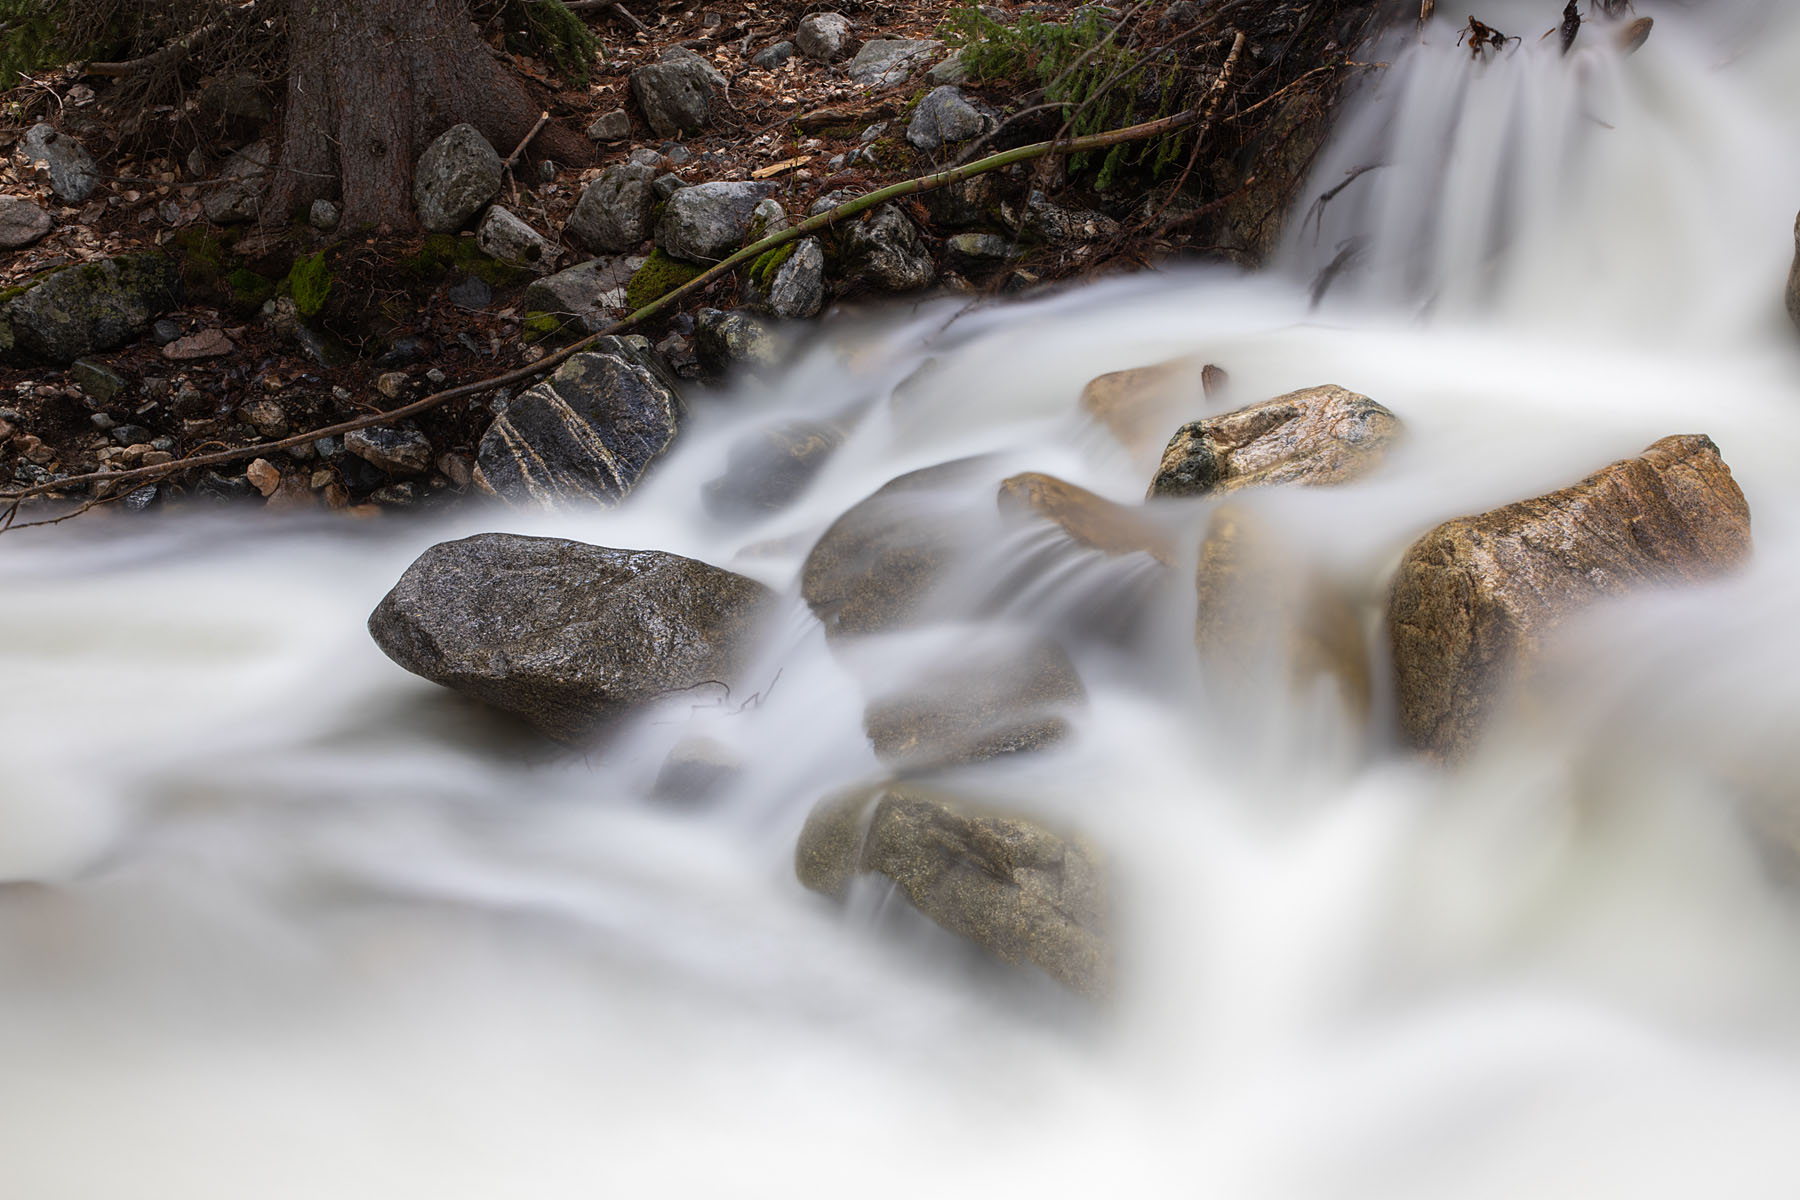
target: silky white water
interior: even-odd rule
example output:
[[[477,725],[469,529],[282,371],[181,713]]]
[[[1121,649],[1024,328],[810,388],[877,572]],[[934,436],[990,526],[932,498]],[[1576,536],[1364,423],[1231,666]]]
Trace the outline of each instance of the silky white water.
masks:
[[[1596,22],[1566,60],[1541,41],[1557,6],[1509,0],[1478,14],[1523,44],[1472,64],[1447,17],[1378,51],[1392,65],[1358,97],[1301,204],[1376,161],[1308,224],[1296,216],[1280,269],[1262,277],[1175,270],[970,312],[943,301],[828,326],[780,378],[699,400],[678,449],[623,508],[531,516],[491,509],[369,525],[187,514],[82,522],[0,538],[0,685],[6,725],[0,816],[0,1190],[8,1200],[491,1197],[1121,1194],[1237,1198],[1792,1197],[1800,1176],[1788,1142],[1800,1112],[1800,898],[1744,824],[1740,801],[1782,791],[1799,766],[1800,347],[1780,308],[1800,183],[1800,20],[1781,7],[1653,5],[1650,43],[1619,59]],[[944,779],[1092,835],[1118,879],[1120,995],[1099,1012],[986,960],[869,887],[842,910],[794,881],[794,836],[820,796],[883,775],[860,728],[865,685],[918,661],[912,640],[835,657],[796,594],[804,552],[836,515],[901,471],[978,453],[994,456],[965,497],[971,525],[993,523],[993,485],[1015,470],[1047,470],[1124,502],[1141,497],[1147,474],[1074,404],[1093,375],[1191,351],[1230,370],[1234,402],[1332,381],[1377,398],[1407,423],[1405,445],[1364,483],[1256,497],[1259,512],[1365,598],[1374,648],[1386,574],[1410,540],[1438,521],[1564,485],[1669,433],[1710,433],[1750,500],[1758,552],[1741,578],[1604,608],[1563,639],[1532,707],[1510,712],[1466,766],[1439,771],[1348,723],[1327,695],[1206,680],[1192,654],[1192,574],[1071,552],[1000,525],[960,586],[984,603],[930,635],[955,647],[1038,628],[1067,644],[1090,693],[1068,744]],[[487,528],[669,550],[744,571],[788,597],[748,694],[671,702],[586,757],[549,749],[387,662],[363,631],[367,613],[424,546]],[[773,419],[855,412],[854,435],[792,509],[753,520],[716,520],[700,500],[736,435]],[[711,806],[675,809],[649,795],[669,747],[695,733],[733,747],[746,772]],[[1352,238],[1363,248],[1310,307],[1317,276]],[[1206,506],[1175,512],[1197,539]]]

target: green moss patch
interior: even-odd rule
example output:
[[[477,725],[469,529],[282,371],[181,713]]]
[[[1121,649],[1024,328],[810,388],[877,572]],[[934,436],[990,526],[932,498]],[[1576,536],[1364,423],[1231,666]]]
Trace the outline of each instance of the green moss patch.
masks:
[[[322,250],[296,260],[287,278],[287,287],[301,316],[307,318],[315,316],[323,309],[331,290],[332,278],[330,269],[325,262],[325,251]]]
[[[631,276],[626,289],[626,306],[632,312],[652,303],[704,273],[707,268],[675,260],[658,247],[640,268]]]

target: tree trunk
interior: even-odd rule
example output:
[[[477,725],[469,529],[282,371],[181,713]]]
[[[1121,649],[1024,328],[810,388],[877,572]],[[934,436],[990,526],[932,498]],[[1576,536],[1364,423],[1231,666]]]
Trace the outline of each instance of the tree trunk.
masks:
[[[543,108],[526,87],[480,38],[463,0],[290,0],[287,13],[289,72],[282,149],[267,212],[269,222],[284,223],[315,199],[339,197],[343,229],[393,231],[417,227],[411,192],[414,163],[431,140],[454,124],[471,123],[505,156],[532,130]],[[594,151],[582,136],[552,123],[536,135],[533,152],[571,164],[586,164]]]

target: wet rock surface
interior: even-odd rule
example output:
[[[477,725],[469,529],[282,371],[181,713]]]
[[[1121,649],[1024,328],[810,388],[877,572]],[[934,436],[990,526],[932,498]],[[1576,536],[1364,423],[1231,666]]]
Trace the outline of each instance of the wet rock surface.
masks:
[[[840,515],[814,545],[802,569],[802,595],[831,637],[882,632],[908,627],[924,616],[930,598],[959,554],[969,549],[979,531],[971,529],[960,489],[985,472],[983,460],[958,460],[901,475]]]
[[[765,322],[752,314],[739,311],[728,312],[716,309],[702,309],[695,317],[694,346],[699,362],[712,375],[723,376],[738,368],[754,371],[773,369],[783,358],[783,339]]]
[[[1197,357],[1185,357],[1097,376],[1084,387],[1079,400],[1080,408],[1106,427],[1120,443],[1132,452],[1134,461],[1154,462],[1167,441],[1169,425],[1203,408],[1202,363]]]
[[[576,743],[597,733],[608,721],[663,696],[714,681],[735,681],[747,662],[753,635],[773,596],[762,585],[708,564],[656,551],[610,549],[562,539],[491,533],[434,545],[416,560],[370,616],[369,631],[382,651],[405,669],[524,718],[553,738]]]
[[[1744,565],[1751,552],[1750,513],[1742,493],[1710,438],[1694,435],[1663,438],[1637,457],[1613,464],[1569,488],[1438,526],[1407,550],[1395,578],[1387,615],[1402,733],[1411,744],[1441,757],[1458,757],[1471,748],[1503,690],[1517,679],[1553,628],[1600,600],[1642,588],[1710,580]]]
[[[512,504],[544,507],[575,499],[613,504],[627,494],[674,439],[682,415],[682,401],[670,375],[648,360],[653,353],[641,339],[610,339],[619,345],[609,352],[576,354],[546,379],[515,398],[481,438],[474,479],[483,488]]]
[[[788,506],[800,495],[845,439],[839,427],[821,422],[797,419],[781,422],[743,436],[731,447],[725,472],[707,484],[702,500],[714,516],[726,517],[741,513],[777,511]]]
[[[990,645],[930,662],[913,682],[868,704],[863,725],[878,756],[891,766],[920,769],[983,761],[1004,755],[1043,749],[1064,740],[1071,729],[1066,715],[1085,701],[1086,691],[1065,652],[1053,642],[1036,642]]]
[[[1087,490],[1047,474],[1025,473],[1007,478],[1000,487],[998,500],[1001,511],[1016,518],[1036,518],[1055,524],[1075,543],[1113,555],[1143,552],[1168,565],[1174,558],[1174,546],[1168,533],[1138,509],[1114,503]]]
[[[1081,839],[1066,836],[1033,819],[995,812],[991,808],[913,785],[889,784],[825,800],[808,817],[796,849],[796,875],[807,888],[841,899],[858,874],[879,874],[893,881],[912,905],[943,928],[973,941],[1003,961],[1035,967],[1077,993],[1100,999],[1111,991],[1114,955],[1106,939],[1108,912],[1107,880],[1096,852]]]
[[[1401,432],[1399,418],[1373,400],[1333,384],[1294,392],[1263,403],[1186,424],[1170,439],[1148,493],[1152,499],[1227,493],[1251,487],[1284,484],[1323,485],[1348,482],[1372,471]]]

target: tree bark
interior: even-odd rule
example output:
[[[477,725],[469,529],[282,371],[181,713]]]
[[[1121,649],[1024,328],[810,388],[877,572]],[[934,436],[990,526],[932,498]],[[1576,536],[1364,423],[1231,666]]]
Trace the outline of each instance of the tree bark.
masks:
[[[289,72],[281,151],[267,211],[267,220],[283,224],[315,199],[339,198],[342,229],[392,232],[417,227],[410,191],[414,164],[431,139],[459,122],[474,125],[504,155],[534,128],[543,106],[478,35],[463,0],[290,0],[287,13]],[[594,151],[579,134],[552,124],[536,136],[534,153],[576,166],[590,161]]]

